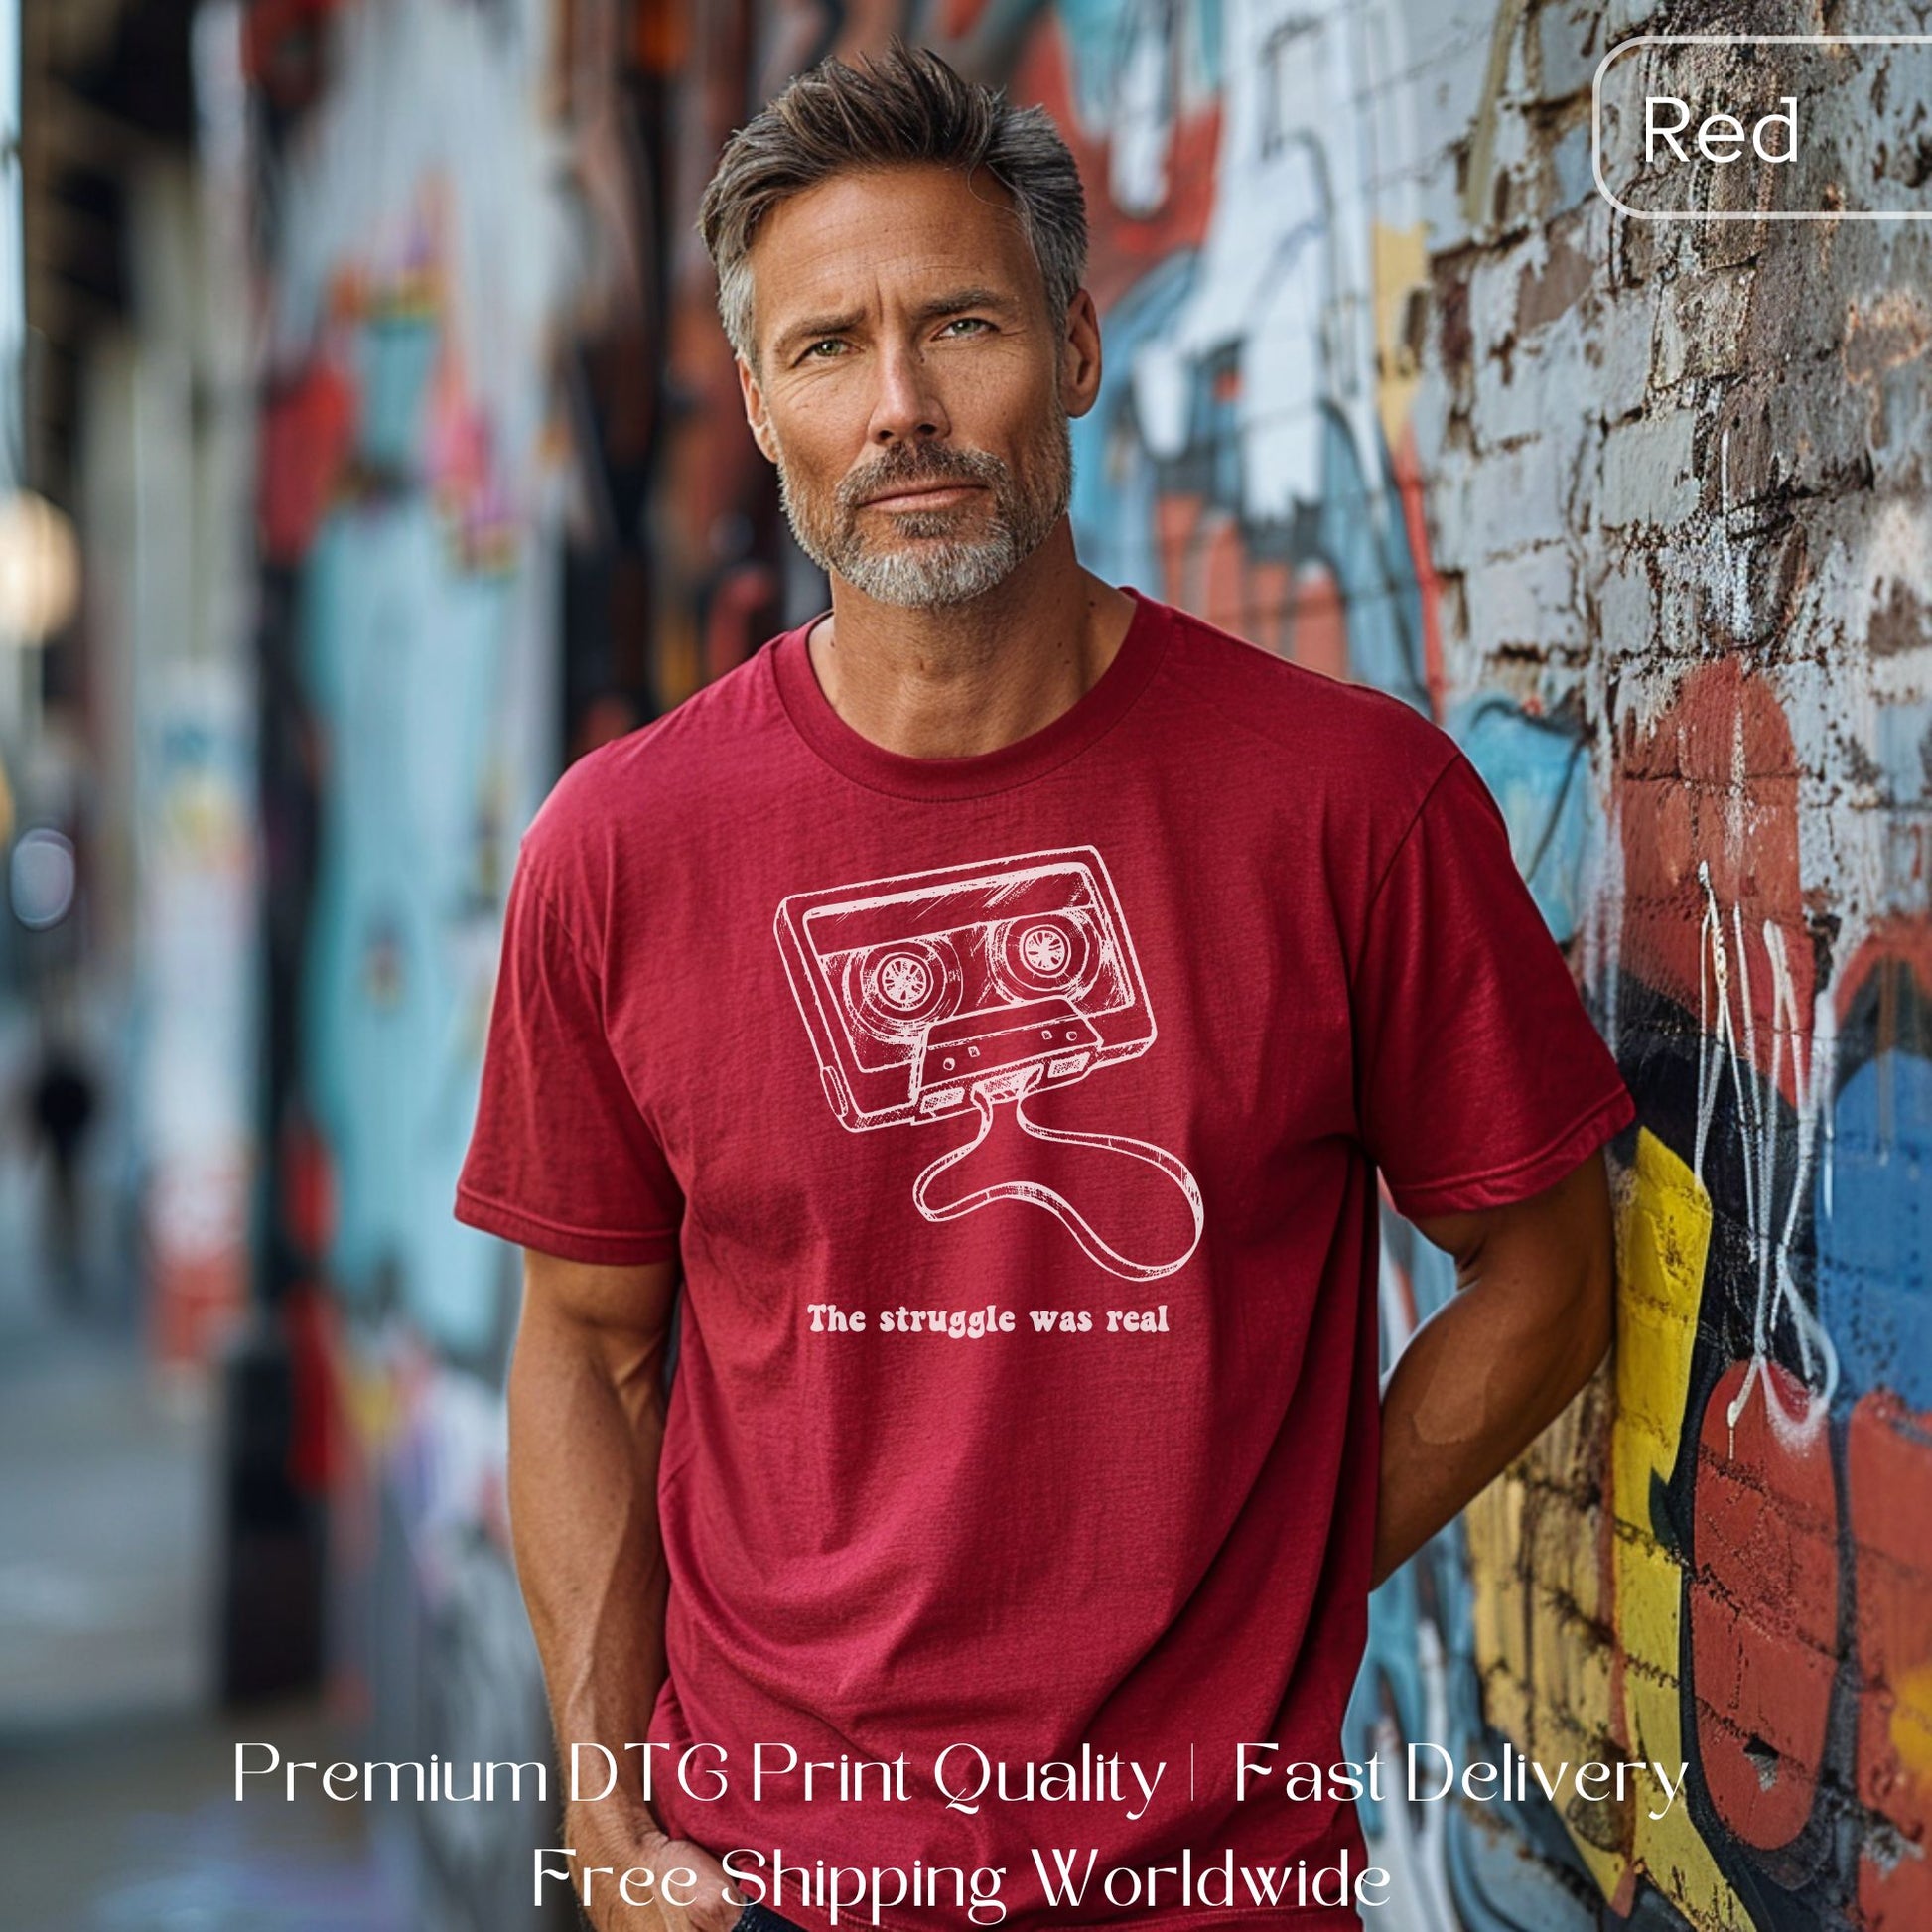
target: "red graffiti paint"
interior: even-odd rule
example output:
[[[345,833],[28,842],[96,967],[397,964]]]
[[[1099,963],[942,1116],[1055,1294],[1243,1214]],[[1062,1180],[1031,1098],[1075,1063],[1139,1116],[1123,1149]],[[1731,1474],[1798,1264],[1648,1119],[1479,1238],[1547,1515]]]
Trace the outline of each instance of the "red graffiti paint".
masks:
[[[295,564],[306,554],[339,489],[353,439],[358,405],[356,389],[345,373],[328,361],[318,361],[269,394],[261,416],[257,515],[262,554],[277,564]]]
[[[1335,577],[1323,567],[1314,566],[1300,571],[1295,582],[1292,626],[1288,652],[1296,662],[1339,679],[1348,679],[1347,615]]]
[[[1894,1832],[1866,1831],[1858,1875],[1858,1901],[1870,1932],[1913,1932],[1932,1924],[1932,1623],[1925,1612],[1932,1575],[1932,1414],[1908,1412],[1895,1396],[1879,1391],[1861,1400],[1853,1413],[1847,1439],[1847,1483],[1856,1579],[1855,1646],[1858,1663],[1857,1785],[1859,1801]]]
[[[1349,679],[1348,615],[1337,581],[1325,565],[1315,561],[1296,569],[1282,559],[1252,557],[1238,520],[1223,510],[1205,507],[1195,496],[1164,495],[1155,504],[1155,539],[1161,562],[1161,594],[1166,600],[1199,613],[1207,620],[1278,654],[1338,679]]]
[[[1284,561],[1265,558],[1248,565],[1247,628],[1242,633],[1255,643],[1277,655],[1288,654],[1289,604],[1295,593],[1292,568]]]
[[[1103,317],[1116,299],[1153,269],[1178,253],[1197,249],[1205,239],[1214,207],[1222,113],[1218,94],[1182,103],[1169,132],[1165,162],[1166,196],[1159,208],[1148,214],[1130,214],[1117,207],[1108,192],[1110,143],[1105,127],[1086,127],[1075,106],[1061,25],[1055,20],[1028,37],[1008,89],[1014,99],[1045,105],[1075,156],[1088,197],[1090,237],[1088,286]]]
[[[1199,610],[1209,622],[1240,636],[1248,634],[1249,604],[1245,550],[1242,533],[1233,516],[1217,510],[1208,517],[1201,548],[1202,600]]]
[[[1791,1842],[1813,1809],[1837,1663],[1837,1511],[1828,1436],[1820,1427],[1800,1446],[1783,1441],[1768,1418],[1767,1399],[1788,1416],[1805,1415],[1808,1395],[1796,1378],[1768,1364],[1731,1425],[1728,1412],[1745,1386],[1749,1366],[1739,1362],[1723,1374],[1705,1409],[1700,1432],[1695,1510],[1696,1565],[1689,1589],[1697,1732],[1706,1783],[1725,1825],[1747,1845],[1768,1850]]]
[[[1917,916],[1895,915],[1874,921],[1863,941],[1847,961],[1833,992],[1838,1019],[1844,1022],[1872,979],[1888,973],[1897,976],[1900,986],[1887,1005],[1881,1001],[1881,1019],[1887,1011],[1894,1017],[1903,1005],[1904,980],[1912,981],[1918,1000],[1932,1007],[1932,924]],[[1903,1046],[1908,1050],[1924,1050],[1919,1042],[1881,1032],[1872,1048],[1876,1053]]]
[[[1441,588],[1430,548],[1425,503],[1425,484],[1416,449],[1413,424],[1406,420],[1391,455],[1391,471],[1399,497],[1417,581],[1422,623],[1423,673],[1433,716],[1440,722],[1449,681],[1441,630]]]
[[[1756,1065],[1768,1076],[1774,1052],[1776,984],[1763,930],[1768,921],[1782,930],[1794,1010],[1806,1035],[1794,1044],[1808,1058],[1815,972],[1799,870],[1798,761],[1782,706],[1769,685],[1728,656],[1687,675],[1676,698],[1648,732],[1627,734],[1621,754],[1618,787],[1625,871],[1621,970],[1698,1014],[1706,897],[1699,866],[1706,866],[1732,962],[1732,1019],[1740,1052],[1744,1050],[1743,978],[1735,961],[1741,924]],[[1794,1105],[1793,1041],[1786,1036],[1779,1056],[1778,1085]]]
[[[243,63],[245,77],[287,112],[310,104],[325,84],[327,69],[325,58],[327,20],[343,0],[254,0],[245,17]]]
[[[1163,600],[1187,608],[1194,608],[1188,581],[1202,515],[1201,498],[1192,495],[1163,494],[1154,505],[1155,540],[1161,567]]]

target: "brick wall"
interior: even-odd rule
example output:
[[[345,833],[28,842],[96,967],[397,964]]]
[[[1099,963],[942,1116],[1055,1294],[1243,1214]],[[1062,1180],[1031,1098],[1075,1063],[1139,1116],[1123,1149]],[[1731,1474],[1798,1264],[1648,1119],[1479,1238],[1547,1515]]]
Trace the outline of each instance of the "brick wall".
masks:
[[[1620,6],[1268,0],[1173,8],[1095,0],[1073,7],[951,9],[949,51],[1058,113],[1086,167],[1111,368],[1102,405],[1080,429],[1076,521],[1087,558],[1304,660],[1398,691],[1459,738],[1507,810],[1519,859],[1641,1104],[1640,1126],[1615,1145],[1621,1302],[1615,1364],[1521,1466],[1382,1593],[1352,1730],[1357,1750],[1434,1737],[1461,1756],[1688,1760],[1687,1791],[1660,1821],[1654,1785],[1636,1804],[1382,1807],[1372,1822],[1409,1925],[1561,1928],[1617,1919],[1702,1926],[1932,1925],[1932,1184],[1931,651],[1927,646],[1928,241],[1913,224],[1639,224],[1614,215],[1590,178],[1589,78],[1610,45],[1669,24]],[[1910,78],[1874,88],[1827,126],[1856,160],[1915,154]],[[1395,1338],[1451,1290],[1447,1263],[1391,1218],[1384,1313]],[[1772,33],[1848,27],[1762,6],[1739,24]]]

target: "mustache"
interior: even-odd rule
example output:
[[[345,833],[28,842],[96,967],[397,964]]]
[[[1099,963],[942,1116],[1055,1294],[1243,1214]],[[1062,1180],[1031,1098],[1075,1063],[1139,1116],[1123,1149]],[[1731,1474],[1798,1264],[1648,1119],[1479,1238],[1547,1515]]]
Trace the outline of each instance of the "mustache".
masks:
[[[840,508],[850,512],[881,493],[923,484],[974,483],[996,488],[1008,480],[1009,468],[1002,460],[984,451],[933,447],[915,449],[903,446],[843,479],[834,493]]]

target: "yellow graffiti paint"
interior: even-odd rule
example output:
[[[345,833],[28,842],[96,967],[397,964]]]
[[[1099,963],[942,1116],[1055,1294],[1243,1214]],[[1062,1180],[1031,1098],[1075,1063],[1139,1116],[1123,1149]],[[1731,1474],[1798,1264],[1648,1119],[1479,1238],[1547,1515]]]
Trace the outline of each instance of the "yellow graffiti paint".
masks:
[[[1523,1459],[1471,1506],[1465,1517],[1473,1601],[1473,1642],[1486,1719],[1530,1758],[1552,1766],[1605,1756],[1611,1700],[1610,1655],[1599,1634],[1605,1620],[1602,1512],[1577,1499],[1574,1471],[1599,1458],[1605,1391],[1599,1382],[1545,1434]],[[1609,1899],[1628,1865],[1621,1850],[1629,1828],[1600,1805],[1576,1804],[1564,1813],[1580,1858]]]
[[[1687,1165],[1662,1141],[1640,1127],[1631,1183],[1618,1219],[1619,1280],[1615,1376],[1616,1413],[1611,1432],[1613,1615],[1622,1665],[1621,1725],[1628,1753],[1676,1765],[1684,1759],[1679,1678],[1683,1577],[1678,1563],[1654,1536],[1651,1511],[1653,1481],[1666,1482],[1677,1460],[1689,1392],[1692,1358],[1712,1229],[1711,1198]],[[1636,1865],[1698,1925],[1745,1928],[1754,1923],[1726,1881],[1681,1799],[1661,1822],[1649,1819],[1645,1805],[1634,1808],[1631,1854]]]
[[[1378,377],[1378,410],[1389,449],[1396,449],[1421,381],[1421,363],[1408,338],[1407,322],[1412,294],[1429,282],[1426,225],[1394,226],[1375,221],[1371,231],[1375,343]]]
[[[1932,1781],[1932,1723],[1926,1715],[1932,1711],[1932,1664],[1922,1664],[1899,1674],[1893,1686],[1896,1701],[1888,1726],[1889,1740],[1901,1766],[1920,1781]]]
[[[1639,1128],[1635,1162],[1619,1206],[1617,1334],[1613,1376],[1587,1393],[1465,1514],[1473,1603],[1473,1638],[1486,1718],[1528,1755],[1547,1764],[1615,1755],[1659,1760],[1675,1769],[1685,1758],[1678,1702],[1683,1571],[1652,1531],[1652,1479],[1667,1480],[1678,1456],[1712,1226],[1711,1199],[1686,1165],[1647,1129]],[[1579,1859],[1616,1909],[1628,1911],[1640,1873],[1702,1929],[1747,1932],[1754,1922],[1724,1877],[1681,1796],[1661,1822],[1647,1817],[1655,1798],[1614,1815],[1603,1806],[1573,1805],[1563,1814]],[[1604,1393],[1611,1393],[1609,1520],[1576,1500],[1575,1472],[1601,1456]],[[1607,1624],[1615,1629],[1615,1657],[1597,1634]]]

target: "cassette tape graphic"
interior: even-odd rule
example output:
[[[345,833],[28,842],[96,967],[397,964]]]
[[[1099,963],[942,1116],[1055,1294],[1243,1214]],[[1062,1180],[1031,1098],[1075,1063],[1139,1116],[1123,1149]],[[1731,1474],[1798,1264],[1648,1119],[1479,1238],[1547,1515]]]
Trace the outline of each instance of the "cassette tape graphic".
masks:
[[[1104,1065],[1145,1052],[1157,1037],[1154,1017],[1112,882],[1096,849],[1079,847],[921,872],[787,897],[778,907],[774,926],[793,992],[817,1055],[826,1098],[842,1124],[855,1131],[974,1111],[974,1092],[996,1101],[1074,1082]]]

